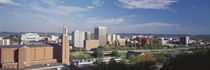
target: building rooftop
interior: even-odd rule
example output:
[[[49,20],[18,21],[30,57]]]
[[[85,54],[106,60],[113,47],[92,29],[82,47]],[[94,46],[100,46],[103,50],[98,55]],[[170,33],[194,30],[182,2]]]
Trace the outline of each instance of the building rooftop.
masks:
[[[21,48],[26,46],[27,47],[59,47],[61,45],[55,44],[48,44],[44,45],[0,45],[0,49],[3,48]]]
[[[71,64],[72,64],[79,67],[84,67],[93,66],[93,61],[94,63],[95,59],[84,59],[80,60],[71,60]]]

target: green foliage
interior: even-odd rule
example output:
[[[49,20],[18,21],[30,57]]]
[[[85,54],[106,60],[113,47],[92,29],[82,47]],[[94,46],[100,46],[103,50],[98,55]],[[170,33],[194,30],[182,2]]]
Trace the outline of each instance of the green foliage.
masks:
[[[210,50],[207,48],[198,48],[193,51],[196,51],[192,54],[182,54],[175,56],[177,57],[172,59],[166,64],[162,66],[164,67],[160,69],[162,70],[209,70],[209,66],[210,60],[209,61],[210,57]]]
[[[100,46],[97,48],[101,48],[105,51],[109,51],[118,50],[135,50],[148,49],[163,49],[164,47],[164,46],[157,44],[153,45],[144,45],[143,47],[139,47],[135,46],[137,47],[133,46],[130,47],[126,46],[119,46],[121,45],[113,46]]]
[[[93,58],[89,55],[76,55],[70,54],[70,58],[71,60],[78,59],[86,59]]]
[[[13,34],[11,35],[6,36],[2,39],[10,39],[11,43],[17,42],[21,39],[21,35],[15,34]]]
[[[136,59],[135,55],[131,55],[128,57],[128,61],[129,59],[131,64],[135,64],[137,61],[137,57]]]
[[[130,50],[135,50],[135,47],[130,47]]]
[[[131,49],[134,50],[136,48],[134,47],[122,46],[118,45],[116,46],[100,46],[97,48],[101,48],[105,51],[109,51],[118,50],[127,50]]]
[[[145,45],[141,48],[144,49],[163,49],[164,47],[164,46],[157,44],[153,45]]]
[[[120,57],[121,56],[119,52],[117,51],[119,50],[114,50],[113,52],[112,50],[111,56],[118,57]]]
[[[137,63],[145,62],[145,60],[144,56],[136,56],[136,59]]]
[[[96,58],[96,61],[92,64],[99,64],[103,63],[103,58]]]
[[[163,55],[165,54],[159,54],[158,58],[157,56],[157,61],[162,64],[166,64],[167,63],[167,59],[169,59]]]
[[[109,64],[116,64],[116,62],[114,58],[111,58],[109,62]]]
[[[85,51],[87,50],[85,48],[81,48],[80,50],[80,48],[72,47],[73,48],[69,50],[72,52],[76,52]]]
[[[152,62],[144,62],[133,64],[127,64],[126,62],[122,61],[118,63],[113,59],[112,58],[109,62],[109,64],[106,64],[102,62],[102,63],[95,64],[93,68],[93,70],[154,70],[155,68],[155,64]]]
[[[128,58],[129,61],[130,59],[130,63],[133,64],[144,62],[145,62],[145,60],[144,56],[138,56],[130,55]]]
[[[195,54],[200,54],[204,55],[208,53],[210,50],[209,48],[196,48],[194,51],[197,53]]]
[[[93,55],[95,56],[93,57],[102,58],[104,57],[104,54],[103,47],[100,47],[100,46],[95,50]]]

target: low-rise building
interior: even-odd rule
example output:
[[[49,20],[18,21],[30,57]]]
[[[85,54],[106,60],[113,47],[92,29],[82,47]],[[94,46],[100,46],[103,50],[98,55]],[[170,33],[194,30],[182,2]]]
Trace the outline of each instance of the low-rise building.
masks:
[[[42,40],[42,36],[41,38],[37,33],[25,33],[27,34],[22,34],[21,37],[21,44],[30,43],[35,43],[39,41],[40,40]]]
[[[84,59],[80,60],[71,60],[70,68],[73,70],[92,70],[92,68],[94,64],[93,63],[97,60],[93,59]]]
[[[90,50],[98,47],[99,45],[99,40],[85,40],[85,48],[86,50]]]
[[[153,40],[150,38],[144,38],[142,39],[142,43],[143,47],[145,45],[152,45],[153,44]]]
[[[92,70],[94,65],[93,63],[97,60],[94,58],[90,59],[86,59],[76,60],[71,60],[70,68],[73,70]],[[117,62],[119,62],[123,59],[119,57],[120,58],[110,57],[105,57],[107,58],[103,58],[103,63],[104,61],[107,65],[109,63],[110,59],[115,58],[113,59]]]
[[[26,45],[28,46],[22,45],[10,45],[8,46],[0,46],[0,55],[1,59],[0,63],[2,68],[22,68],[34,65],[45,64],[56,63],[59,58],[60,60],[61,51],[61,47],[57,46],[45,45]]]
[[[51,41],[57,41],[59,38],[59,36],[53,35],[51,35]]]
[[[112,41],[107,41],[107,45],[111,45],[109,46],[113,45],[113,42]]]
[[[124,39],[120,39],[119,41],[119,45],[125,45],[126,44],[126,40]]]
[[[0,39],[0,45],[10,45],[10,39]]]

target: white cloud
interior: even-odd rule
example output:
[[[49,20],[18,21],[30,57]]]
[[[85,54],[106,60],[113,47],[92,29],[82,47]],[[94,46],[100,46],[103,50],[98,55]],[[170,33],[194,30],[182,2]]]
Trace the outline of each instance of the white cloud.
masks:
[[[178,26],[180,24],[172,24],[157,22],[159,23],[150,23],[140,24],[130,25],[128,26],[132,28],[145,27],[143,28],[152,27],[167,27]]]
[[[125,17],[133,18],[138,17],[138,15],[132,14]]]
[[[75,16],[81,18],[87,16],[82,14],[78,14]]]
[[[48,6],[46,7],[45,7],[41,5],[38,3],[33,3],[32,5],[28,5],[30,6],[30,10],[31,9],[38,12],[50,14],[61,15],[67,15],[71,13],[80,12],[87,11],[88,9],[92,9],[95,7],[91,6],[85,7],[85,8],[77,6],[69,6],[66,4],[56,4],[63,1],[59,0],[41,0],[41,2],[46,4]]]
[[[180,24],[171,24],[159,22],[155,22],[153,23],[136,24],[125,24],[121,25],[109,26],[109,30],[107,30],[115,33],[165,33],[163,32],[171,33],[169,32],[176,30],[173,28],[177,28],[175,27],[179,25]]]
[[[92,4],[94,4],[96,6],[102,6],[104,3],[104,1],[100,0],[93,0]]]
[[[45,3],[50,6],[56,6],[56,1],[58,0],[40,0],[44,3]]]
[[[13,2],[12,0],[0,0],[0,4],[6,5],[13,6],[23,6],[21,4]],[[0,6],[1,6],[2,5],[0,5]]]
[[[135,8],[139,9],[137,8],[146,9],[168,9],[169,8],[169,4],[170,6],[173,2],[174,3],[178,2],[178,0],[119,0],[121,6],[125,7],[123,8],[132,9],[137,9]]]
[[[83,8],[74,6],[65,6],[61,5],[53,7],[46,8],[36,5],[31,6],[32,9],[39,12],[42,12],[50,14],[56,14],[63,15],[72,13],[77,12],[87,11],[88,9],[87,8]]]
[[[93,6],[89,6],[86,8],[92,9],[96,7]]]
[[[89,18],[85,20],[85,23],[91,24],[102,25],[110,25],[123,23],[125,20],[123,18],[119,18],[105,19],[99,19],[95,17],[91,18]]]

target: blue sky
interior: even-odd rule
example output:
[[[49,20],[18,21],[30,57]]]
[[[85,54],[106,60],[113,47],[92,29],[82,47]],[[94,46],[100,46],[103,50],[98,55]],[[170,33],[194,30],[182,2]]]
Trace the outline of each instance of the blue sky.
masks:
[[[95,26],[106,26],[108,30],[108,33],[152,33],[175,34],[210,34],[210,1],[208,0],[0,0],[0,31],[17,32],[62,32],[62,29],[64,21],[64,16],[68,16],[67,17],[68,28],[69,32],[76,30],[93,32]]]

